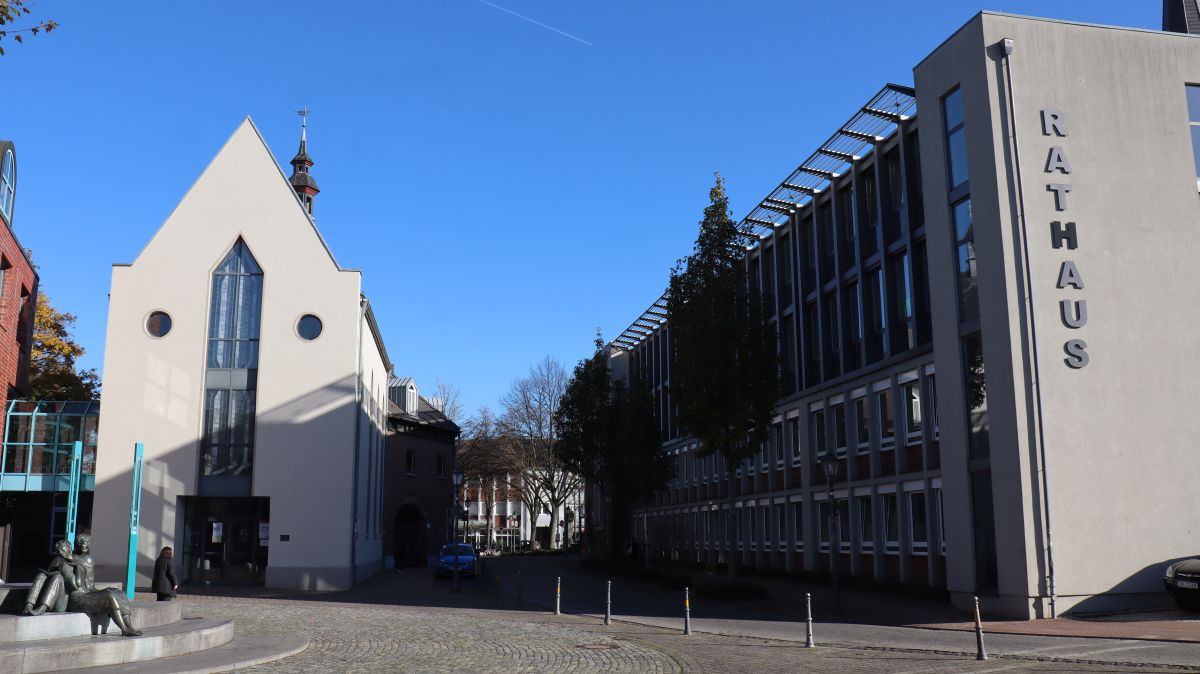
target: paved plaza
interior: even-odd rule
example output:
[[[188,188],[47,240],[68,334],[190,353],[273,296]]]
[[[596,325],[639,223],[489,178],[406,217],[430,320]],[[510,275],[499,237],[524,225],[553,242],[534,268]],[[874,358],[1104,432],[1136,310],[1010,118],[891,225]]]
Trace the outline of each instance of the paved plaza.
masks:
[[[945,641],[882,637],[873,642],[856,642],[843,625],[832,639],[832,626],[817,625],[830,639],[815,649],[805,649],[797,638],[770,638],[780,624],[761,622],[758,637],[721,628],[722,623],[698,618],[697,626],[707,629],[686,637],[664,617],[622,617],[606,628],[595,615],[556,615],[532,603],[538,596],[525,596],[526,603],[519,605],[496,578],[464,582],[462,593],[451,593],[449,581],[434,581],[426,571],[410,570],[400,573],[383,573],[350,592],[322,593],[217,590],[183,596],[184,615],[234,619],[239,635],[262,636],[308,633],[312,645],[298,655],[247,670],[254,672],[711,672],[981,672],[1022,671],[1069,672],[1200,671],[1178,660],[1142,666],[1134,656],[1122,657],[1125,641],[1100,640],[1094,658],[1081,652],[1081,640],[1052,637],[1024,637],[1020,647],[979,662],[972,656],[972,636],[941,631],[895,628],[903,634],[932,635]],[[521,566],[532,577],[538,573],[539,565],[504,561]],[[964,648],[945,648],[939,644],[960,642]]]

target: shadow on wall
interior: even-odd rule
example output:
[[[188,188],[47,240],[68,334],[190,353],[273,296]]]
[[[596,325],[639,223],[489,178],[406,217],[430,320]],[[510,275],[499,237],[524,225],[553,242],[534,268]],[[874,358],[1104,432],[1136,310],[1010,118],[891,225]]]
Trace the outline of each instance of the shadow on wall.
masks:
[[[1195,557],[1196,556],[1183,556],[1148,565],[1119,582],[1103,593],[1087,598],[1071,607],[1067,612],[1072,614],[1099,613],[1116,611],[1172,609],[1176,608],[1173,598],[1164,591],[1163,578],[1167,568],[1174,563]]]
[[[350,486],[340,487],[338,481],[354,471],[355,384],[353,375],[296,397],[274,408],[256,411],[253,491],[244,495],[270,498],[269,528],[261,530],[255,521],[248,535],[233,532],[225,522],[215,532],[204,515],[191,517],[200,527],[184,527],[184,496],[195,496],[197,488],[171,472],[171,467],[188,466],[199,476],[201,459],[199,438],[163,453],[147,446],[143,473],[137,565],[139,587],[148,586],[160,547],[173,546],[181,582],[191,582],[229,575],[251,583],[270,567],[293,588],[326,589],[349,585],[351,521]],[[126,455],[120,472],[97,484],[91,531],[108,541],[96,546],[97,580],[124,580],[133,456],[133,446],[121,447],[100,440],[108,461],[113,453]],[[381,568],[383,530],[392,524],[381,520],[383,480],[368,474],[372,461],[383,470],[383,448],[369,445],[371,421],[364,417],[360,425],[357,561],[360,581]],[[290,544],[299,550],[283,556],[287,567],[271,567],[271,551]],[[339,565],[329,564],[331,546],[345,550]],[[251,573],[230,573],[230,563],[254,567]],[[324,562],[306,563],[306,552],[322,555]],[[260,546],[260,532],[269,536]]]

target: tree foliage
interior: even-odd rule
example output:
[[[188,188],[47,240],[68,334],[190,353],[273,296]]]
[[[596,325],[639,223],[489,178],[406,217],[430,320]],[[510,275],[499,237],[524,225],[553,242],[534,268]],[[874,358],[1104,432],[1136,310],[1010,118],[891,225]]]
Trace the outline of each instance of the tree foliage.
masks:
[[[768,437],[772,415],[780,389],[776,332],[762,296],[751,296],[746,261],[746,246],[752,242],[752,233],[739,228],[731,216],[722,178],[717,175],[691,256],[678,261],[671,273],[667,304],[669,331],[675,349],[671,375],[671,394],[678,407],[678,423],[700,442],[699,455],[706,456],[718,452],[724,457],[727,471],[732,474],[737,465],[755,454]]]
[[[653,395],[646,382],[627,383],[624,379],[613,380],[603,341],[597,337],[593,356],[578,363],[557,411],[559,439],[556,449],[563,464],[586,479],[609,487],[614,498],[631,505],[648,499],[670,479],[674,464],[662,449],[662,439],[654,411]]]
[[[85,354],[84,348],[74,341],[71,332],[77,319],[73,314],[57,311],[44,293],[39,293],[35,309],[29,380],[29,398],[40,400],[92,400],[99,397],[100,381],[95,369],[77,370],[76,361]]]
[[[19,43],[23,42],[24,34],[36,35],[43,32],[50,33],[60,25],[52,20],[41,20],[24,27],[13,27],[16,22],[31,13],[28,0],[0,0],[0,42],[11,34],[14,40]],[[0,57],[6,53],[0,45]]]
[[[780,388],[775,327],[761,297],[751,297],[745,255],[752,234],[738,228],[730,214],[723,181],[718,175],[710,194],[710,204],[705,210],[693,254],[677,263],[671,274],[668,301],[668,320],[676,354],[671,379],[673,399],[679,407],[679,419],[688,432],[700,441],[702,455],[721,452],[731,467],[754,454],[768,436],[771,419]]]

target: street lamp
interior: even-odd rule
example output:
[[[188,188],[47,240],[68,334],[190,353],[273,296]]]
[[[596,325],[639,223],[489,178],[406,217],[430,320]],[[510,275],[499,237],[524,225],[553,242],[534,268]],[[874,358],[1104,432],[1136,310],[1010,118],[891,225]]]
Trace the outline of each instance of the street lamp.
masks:
[[[836,505],[833,488],[839,472],[839,461],[831,451],[823,460],[823,467],[827,481],[827,497],[829,512],[830,566],[831,579],[836,602],[840,605],[838,565],[838,557],[840,550],[840,536],[839,515]]]
[[[455,468],[452,472],[452,481],[454,488],[454,502],[451,544],[454,548],[453,586],[451,591],[456,592],[460,592],[459,565],[459,544],[457,540],[457,522],[460,518],[461,514],[460,499],[461,493],[461,489],[464,479],[463,471],[459,468]]]

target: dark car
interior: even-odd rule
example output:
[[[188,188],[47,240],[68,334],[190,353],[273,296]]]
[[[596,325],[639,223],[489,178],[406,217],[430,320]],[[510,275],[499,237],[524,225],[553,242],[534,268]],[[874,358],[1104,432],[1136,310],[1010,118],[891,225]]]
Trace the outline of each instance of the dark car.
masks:
[[[1181,609],[1191,611],[1200,611],[1200,558],[1180,561],[1173,564],[1168,567],[1164,576],[1164,583],[1166,591],[1174,596],[1177,604]]]
[[[476,572],[476,555],[472,545],[464,543],[450,543],[443,546],[438,555],[436,569],[436,575],[441,576],[453,575],[456,567],[459,574],[473,577]]]

